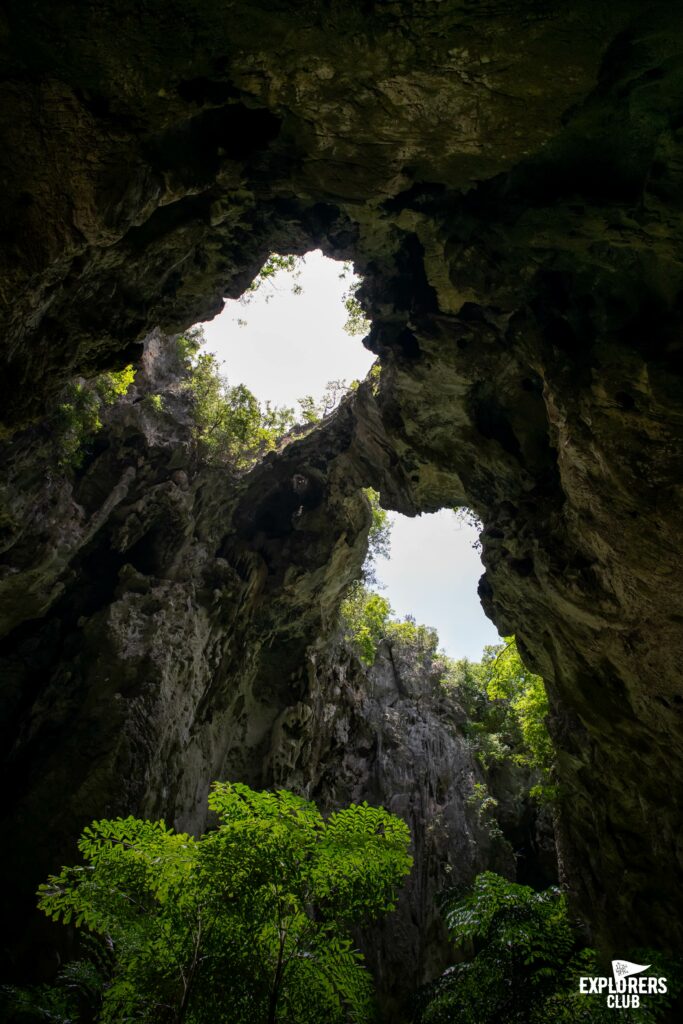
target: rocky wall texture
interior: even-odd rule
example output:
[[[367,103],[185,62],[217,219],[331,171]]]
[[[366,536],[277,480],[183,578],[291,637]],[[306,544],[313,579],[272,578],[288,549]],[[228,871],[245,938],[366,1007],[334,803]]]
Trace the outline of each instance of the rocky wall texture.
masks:
[[[14,881],[8,908],[8,919],[18,921],[31,909],[37,880],[73,854],[74,837],[93,816],[134,813],[173,820],[178,828],[200,831],[205,827],[208,786],[215,778],[235,778],[262,785],[272,726],[279,713],[305,686],[301,672],[310,643],[335,625],[340,595],[362,563],[371,513],[347,464],[331,446],[354,432],[346,409],[325,430],[302,440],[280,454],[272,453],[246,475],[201,460],[192,436],[190,397],[183,383],[183,362],[175,340],[152,335],[133,389],[107,412],[102,431],[84,440],[82,466],[58,468],[59,437],[50,420],[27,429],[4,450],[11,469],[5,495],[3,538],[13,560],[0,581],[7,636],[0,651],[6,801],[1,812],[10,841],[5,850],[6,867]],[[162,398],[162,411],[148,401],[152,393]]]
[[[493,815],[482,814],[475,792],[475,783],[484,784],[482,769],[464,735],[465,715],[454,692],[444,689],[438,664],[408,645],[385,641],[380,645],[375,663],[367,669],[344,644],[335,644],[311,656],[303,699],[283,710],[274,724],[266,773],[272,783],[304,793],[326,810],[364,801],[384,807],[403,818],[411,829],[414,866],[393,914],[358,936],[375,980],[384,1020],[404,1020],[417,988],[439,976],[451,961],[450,948],[436,900],[447,889],[468,886],[480,871],[493,870],[515,879],[519,861],[537,857],[527,844],[512,847]],[[509,799],[507,832],[523,827],[524,801],[519,787],[503,787]]]
[[[228,495],[221,477],[196,488],[185,464],[147,458],[148,431],[131,426],[125,456],[111,456],[109,486],[92,486],[88,469],[73,494],[19,464],[36,426],[14,436],[8,480],[22,528],[9,527],[5,554],[10,600],[8,729],[22,752],[7,792],[30,845],[49,778],[83,814],[111,812],[127,799],[155,814],[171,791],[187,822],[217,763],[233,766],[226,714],[244,731],[252,769],[262,764],[262,738],[311,644],[325,632],[341,590],[361,558],[366,515],[350,494],[363,484],[381,488],[383,503],[408,514],[466,502],[484,521],[482,601],[503,633],[515,632],[528,663],[548,681],[564,796],[561,818],[564,875],[606,949],[680,947],[683,900],[679,813],[683,788],[681,728],[681,389],[683,24],[677,5],[570,1],[367,3],[174,3],[46,4],[6,3],[0,35],[2,162],[3,419],[10,431],[35,419],[66,378],[128,361],[145,333],[156,325],[173,331],[213,314],[248,283],[268,250],[300,252],[318,245],[331,255],[354,258],[366,278],[363,300],[374,322],[368,343],[383,362],[380,394],[364,391],[325,428],[269,460]],[[179,734],[191,770],[176,772]],[[54,521],[22,510],[41,502]]]
[[[17,972],[43,948],[47,972],[60,932],[31,912],[36,881],[74,856],[74,836],[95,816],[134,813],[168,819],[179,829],[201,832],[207,827],[207,788],[214,778],[244,779],[253,785],[288,788],[314,799],[323,812],[364,799],[400,814],[411,827],[415,868],[392,919],[358,936],[372,966],[387,1019],[401,1020],[418,985],[434,978],[448,963],[448,947],[435,900],[443,888],[468,884],[479,871],[493,869],[515,878],[518,859],[538,858],[522,836],[528,817],[519,783],[499,781],[509,843],[492,818],[482,816],[473,792],[483,773],[462,730],[465,716],[455,693],[442,687],[443,664],[406,645],[384,643],[369,670],[337,636],[339,593],[360,570],[370,515],[352,468],[356,461],[380,462],[381,437],[357,428],[354,403],[374,404],[369,387],[335,413],[322,427],[290,441],[246,472],[207,463],[196,446],[185,356],[177,339],[155,333],[147,339],[142,365],[128,394],[105,412],[102,430],[84,438],[75,465],[58,466],[61,441],[55,418],[25,431],[6,447],[12,470],[4,527],[15,565],[0,581],[8,641],[1,649],[8,799],[2,809],[6,869],[14,880],[6,918],[11,924],[5,965]]]

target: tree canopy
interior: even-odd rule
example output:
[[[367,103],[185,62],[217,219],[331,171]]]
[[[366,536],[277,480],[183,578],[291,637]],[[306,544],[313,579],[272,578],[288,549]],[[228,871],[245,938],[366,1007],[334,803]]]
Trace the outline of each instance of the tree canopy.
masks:
[[[313,803],[287,792],[258,792],[238,783],[214,783],[208,802],[220,825],[198,839],[174,831],[163,823],[132,818],[96,821],[85,829],[78,845],[84,863],[64,869],[39,888],[39,907],[56,921],[73,922],[104,937],[114,950],[115,968],[104,993],[100,1022],[114,1024],[130,1019],[157,1024],[207,1024],[228,1019],[238,1024],[367,1022],[373,1018],[372,984],[348,929],[393,909],[400,885],[410,869],[409,833],[404,821],[379,808],[352,805],[323,818]]]

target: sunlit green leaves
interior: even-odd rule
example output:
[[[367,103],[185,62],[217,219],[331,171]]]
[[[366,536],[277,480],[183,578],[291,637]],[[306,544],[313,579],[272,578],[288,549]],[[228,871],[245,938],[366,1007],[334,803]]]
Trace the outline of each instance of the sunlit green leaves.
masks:
[[[274,406],[267,402],[262,407],[250,390],[243,384],[231,385],[221,373],[215,355],[203,353],[196,356],[187,383],[193,401],[194,433],[200,451],[208,461],[223,462],[240,469],[246,468],[258,457],[274,447],[278,439],[289,431],[295,424],[294,409]]]
[[[365,1022],[372,1018],[371,982],[346,929],[392,909],[403,877],[410,871],[409,834],[406,824],[380,808],[353,805],[324,819],[313,803],[288,792],[257,792],[242,784],[215,783],[208,801],[220,824],[198,840],[175,832],[164,824],[131,818],[95,821],[85,829],[78,846],[84,863],[64,869],[39,888],[39,907],[52,918],[103,934],[114,949],[115,968],[104,993],[101,1021],[107,1024],[128,1020],[200,1024],[226,1018],[238,1024],[257,1024],[292,1019],[303,1024]]]
[[[544,799],[554,799],[557,795],[553,780],[554,753],[547,725],[549,707],[545,685],[542,678],[530,672],[521,660],[514,637],[507,637],[502,645],[485,648],[482,665],[488,697],[492,700],[506,703],[521,735],[521,749],[517,755],[518,761],[539,772],[540,780],[536,788],[536,794]]]
[[[393,610],[389,602],[379,594],[368,589],[358,582],[351,589],[341,607],[341,619],[346,638],[355,648],[361,661],[368,666],[374,664],[379,643],[384,640],[412,650],[419,656],[428,660],[435,657],[438,647],[438,635],[434,629],[418,624],[409,615],[402,621],[393,618]]]
[[[467,715],[466,732],[484,768],[510,757],[534,772],[538,780],[530,792],[546,802],[557,798],[557,788],[554,781],[554,753],[547,723],[548,701],[543,679],[528,670],[521,659],[514,637],[507,637],[502,644],[484,647],[481,663],[473,663],[464,659],[456,662],[446,660],[443,684],[456,692]]]
[[[344,330],[351,336],[365,335],[370,331],[371,323],[366,317],[358,297],[363,280],[355,274],[351,263],[347,262],[343,265],[343,269],[339,276],[348,281],[348,286],[343,296],[343,303],[347,315],[347,319],[344,325]]]
[[[341,617],[346,636],[357,650],[359,658],[364,664],[371,666],[375,661],[378,643],[386,636],[389,620],[392,610],[388,601],[379,594],[367,590],[360,584],[356,584],[348,594],[341,607]]]
[[[58,452],[58,461],[61,467],[77,468],[82,464],[87,445],[102,428],[102,410],[127,394],[135,378],[135,371],[131,364],[120,371],[103,373],[92,381],[76,380],[67,385],[53,417],[53,434]]]

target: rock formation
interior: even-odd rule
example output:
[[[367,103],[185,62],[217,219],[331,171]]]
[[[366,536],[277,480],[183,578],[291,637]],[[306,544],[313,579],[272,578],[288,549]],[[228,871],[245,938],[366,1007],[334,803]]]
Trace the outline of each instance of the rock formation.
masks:
[[[474,794],[475,783],[482,783],[483,772],[463,734],[464,713],[455,694],[442,687],[439,668],[410,646],[384,641],[380,646],[376,662],[368,670],[342,643],[311,657],[304,699],[284,709],[274,725],[266,772],[270,782],[307,794],[326,810],[364,801],[385,807],[408,822],[413,840],[414,869],[398,902],[397,911],[359,937],[369,960],[386,1020],[402,1020],[418,986],[437,978],[449,962],[450,948],[438,910],[437,898],[445,889],[468,886],[480,871],[494,870],[514,879],[517,863],[514,851],[493,817],[481,816]],[[521,825],[523,816],[521,794],[508,785],[512,827]]]
[[[135,813],[170,820],[177,828],[199,833],[207,827],[206,795],[213,778],[244,779],[253,785],[290,788],[315,800],[323,811],[367,799],[402,815],[412,829],[415,869],[392,920],[359,937],[374,968],[385,1010],[398,1021],[418,985],[434,977],[448,962],[448,950],[435,899],[445,887],[468,884],[480,870],[494,869],[515,877],[516,853],[492,821],[482,819],[472,795],[483,773],[463,733],[464,711],[442,684],[443,665],[397,642],[382,644],[373,668],[365,668],[350,648],[336,638],[339,593],[358,572],[366,550],[368,510],[352,468],[360,455],[379,464],[379,438],[353,424],[354,405],[374,403],[367,385],[319,428],[241,473],[205,461],[196,447],[183,346],[157,332],[147,339],[141,368],[129,393],[106,412],[102,431],[83,439],[82,466],[54,466],[60,438],[44,424],[27,429],[8,446],[12,475],[8,495],[15,572],[4,576],[2,591],[11,644],[0,655],[3,674],[10,684],[3,695],[12,799],[3,810],[3,831],[11,837],[7,868],[14,880],[9,917],[14,924],[10,958],[33,957],[40,941],[48,951],[57,937],[31,909],[36,880],[74,856],[73,837],[95,816]],[[506,829],[512,834],[523,824],[521,787],[504,780]],[[31,618],[15,630],[11,625],[28,611]]]
[[[7,462],[3,538],[5,724],[10,770],[4,804],[17,841],[9,869],[27,878],[42,873],[47,827],[53,855],[67,839],[65,822],[132,807],[151,815],[173,806],[182,825],[194,825],[207,783],[218,770],[260,774],[274,718],[297,700],[306,652],[330,630],[340,593],[362,560],[368,513],[356,499],[359,486],[379,487],[384,505],[408,514],[465,503],[484,521],[481,598],[502,632],[515,632],[528,663],[547,680],[564,797],[561,814],[562,865],[576,900],[605,949],[680,947],[683,900],[678,822],[683,786],[681,659],[681,313],[682,15],[672,3],[542,2],[246,3],[50,4],[6,4],[1,38],[3,385]],[[155,326],[172,332],[211,315],[249,282],[268,251],[301,252],[314,247],[355,262],[366,279],[362,300],[374,323],[367,343],[383,361],[379,395],[365,389],[320,431],[303,438],[236,483],[215,475],[197,485],[186,438],[157,439],[152,414],[125,402],[117,415],[115,448],[103,437],[74,486],[57,479],[41,450],[40,417],[66,380],[137,359],[140,340]]]

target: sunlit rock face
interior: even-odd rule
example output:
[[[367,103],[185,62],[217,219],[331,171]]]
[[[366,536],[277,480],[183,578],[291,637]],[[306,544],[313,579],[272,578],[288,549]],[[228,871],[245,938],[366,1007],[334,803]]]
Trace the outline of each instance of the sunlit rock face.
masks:
[[[25,879],[67,840],[76,819],[126,809],[177,814],[180,824],[195,825],[211,773],[243,771],[248,779],[262,771],[270,727],[291,699],[309,649],[330,631],[340,593],[361,562],[369,515],[356,493],[362,484],[380,487],[384,504],[409,514],[466,501],[484,520],[482,602],[502,631],[516,633],[529,664],[547,679],[559,758],[563,871],[598,940],[617,952],[627,945],[680,948],[683,903],[678,823],[683,777],[681,734],[681,366],[682,23],[674,3],[537,3],[253,4],[147,4],[143,11],[116,0],[103,8],[9,4],[2,31],[2,189],[3,417],[8,427],[6,508],[3,520],[8,743],[12,773],[5,798]],[[374,322],[368,343],[385,367],[376,398],[366,389],[321,431],[291,445],[239,483],[194,472],[181,415],[174,440],[154,437],[131,399],[73,485],[48,475],[38,437],[43,406],[68,378],[136,359],[141,338],[156,325],[173,332],[219,310],[223,296],[240,294],[269,250],[300,251],[319,245],[331,256],[353,257],[366,279],[364,302]]]

